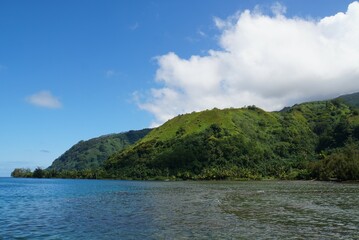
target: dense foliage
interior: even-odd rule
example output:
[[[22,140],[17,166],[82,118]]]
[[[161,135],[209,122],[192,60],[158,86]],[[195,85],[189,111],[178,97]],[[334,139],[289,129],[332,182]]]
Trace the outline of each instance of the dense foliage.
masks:
[[[103,169],[103,168],[94,169],[72,170],[65,170],[47,169],[43,169],[39,167],[37,167],[33,172],[29,169],[20,168],[16,168],[11,174],[12,177],[31,178],[69,178],[73,179],[77,178],[82,179],[98,179],[109,178],[109,177]]]
[[[341,97],[338,98],[342,100],[351,106],[359,108],[359,92],[351,94],[341,96]]]
[[[105,164],[106,171],[111,177],[122,178],[146,179],[160,176],[165,178],[198,179],[252,179],[271,178],[294,179],[311,179],[309,178],[348,180],[357,178],[354,173],[345,177],[337,171],[330,171],[323,167],[329,161],[334,168],[339,154],[348,155],[347,159],[352,159],[351,163],[345,168],[356,164],[356,155],[345,149],[350,148],[358,148],[359,117],[355,109],[337,99],[332,101],[314,102],[297,105],[284,111],[269,113],[253,106],[242,109],[213,110],[179,116],[171,120],[153,131],[135,145],[110,157]]]
[[[312,177],[317,179],[324,180],[359,180],[359,153],[358,142],[348,141],[344,147],[338,148],[328,151],[326,155],[323,155],[321,160],[317,162],[312,163],[311,168]]]
[[[66,170],[82,170],[89,169],[94,170],[99,168],[103,166],[104,161],[110,156],[115,153],[134,143],[149,133],[150,129],[144,129],[137,131],[132,131],[116,134],[107,135],[85,141],[81,141],[72,147],[62,155],[53,162],[49,169],[50,170],[55,170],[59,171]]]
[[[355,104],[359,102],[359,94],[353,94],[348,97],[325,101],[305,103],[286,108],[279,112],[266,112],[254,106],[238,109],[215,109],[178,116],[150,132],[137,132],[139,137],[127,142],[121,137],[121,151],[112,149],[114,153],[103,163],[105,157],[99,158],[100,147],[107,149],[114,145],[108,140],[108,136],[77,144],[56,161],[50,168],[45,170],[38,168],[33,172],[26,169],[15,169],[11,176],[18,177],[50,177],[73,178],[108,178],[131,179],[260,179],[265,178],[288,179],[351,180],[359,180],[359,112]],[[71,164],[59,160],[70,153],[71,158],[67,158]],[[101,159],[101,164],[90,165],[93,161],[88,159]],[[58,162],[67,167],[57,168]]]

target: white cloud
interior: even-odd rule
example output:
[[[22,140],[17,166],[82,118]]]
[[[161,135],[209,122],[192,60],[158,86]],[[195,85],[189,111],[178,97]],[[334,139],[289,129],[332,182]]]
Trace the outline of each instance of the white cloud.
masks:
[[[210,50],[206,56],[198,56],[194,55],[187,59],[183,59],[173,52],[157,57],[159,67],[156,73],[156,80],[162,87],[151,89],[148,97],[139,103],[139,107],[152,113],[155,118],[153,125],[160,124],[172,117],[182,113],[214,108],[239,107],[246,105],[256,105],[267,110],[278,110],[283,107],[301,101],[327,98],[350,92],[359,91],[359,2],[353,2],[348,7],[347,12],[323,18],[316,21],[298,18],[288,18],[284,16],[286,8],[278,3],[272,6],[273,16],[265,15],[256,10],[252,12],[248,10],[234,15],[225,20],[215,18],[214,21],[220,32],[218,43],[220,50]]]
[[[271,8],[272,11],[276,16],[283,15],[286,13],[287,9],[286,7],[278,2],[277,2],[273,4]]]
[[[134,31],[139,28],[140,24],[139,26],[139,22],[138,24],[137,22],[129,26],[129,29],[133,31]]]
[[[63,107],[62,106],[61,102],[55,97],[52,95],[50,91],[41,91],[26,98],[27,102],[33,105],[41,107],[54,109],[59,108]]]
[[[204,31],[200,30],[198,30],[197,33],[202,37],[207,37],[207,35]]]
[[[108,70],[105,72],[105,76],[108,78],[110,78],[116,75],[116,72],[113,70]]]
[[[127,78],[127,75],[124,73],[123,72],[112,69],[107,69],[109,70],[104,71],[104,76],[109,79],[122,79]]]

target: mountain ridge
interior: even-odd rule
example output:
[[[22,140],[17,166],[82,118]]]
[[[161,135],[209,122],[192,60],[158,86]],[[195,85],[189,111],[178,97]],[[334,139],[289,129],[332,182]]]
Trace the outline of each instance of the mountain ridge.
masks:
[[[331,179],[348,180],[359,179],[359,111],[358,107],[359,99],[359,93],[354,93],[329,100],[308,102],[294,105],[275,112],[267,112],[255,106],[240,108],[215,109],[183,114],[169,120],[159,127],[155,128],[101,136],[87,141],[80,141],[53,162],[43,175],[51,177],[111,178],[130,179],[229,179],[253,179],[270,178],[293,179],[317,179],[326,180]],[[342,169],[335,167],[338,163]],[[101,155],[102,151],[107,154]]]
[[[104,161],[111,155],[116,152],[121,150],[126,147],[134,143],[147,134],[152,130],[150,129],[144,129],[140,130],[132,130],[125,132],[114,134],[108,134],[104,135],[84,141],[82,140],[73,146],[63,154],[59,157],[53,161],[52,165],[47,168],[50,170],[75,170],[92,169],[96,169],[102,166]]]
[[[300,104],[295,105],[284,112],[267,112],[254,106],[237,109],[214,109],[195,113],[180,115],[168,121],[135,144],[112,156],[105,162],[105,168],[115,176],[122,178],[132,177],[142,179],[159,175],[167,175],[187,179],[208,179],[273,177],[278,178],[291,175],[297,178],[309,178],[314,177],[307,165],[320,160],[320,154],[331,154],[331,150],[344,147],[351,139],[358,140],[359,119],[357,110],[350,106],[340,99],[335,99],[328,101],[319,101]]]
[[[344,101],[348,104],[354,107],[359,108],[359,92],[355,92],[355,93],[348,94],[340,96],[338,98],[343,100]]]

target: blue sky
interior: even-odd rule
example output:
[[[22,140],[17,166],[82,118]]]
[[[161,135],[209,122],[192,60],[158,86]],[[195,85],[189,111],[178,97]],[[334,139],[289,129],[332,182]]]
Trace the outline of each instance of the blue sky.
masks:
[[[333,16],[340,12],[347,13],[348,5],[354,1],[340,0],[286,0],[280,1],[228,0],[193,0],[143,0],[99,1],[59,0],[49,1],[1,0],[0,5],[0,107],[1,111],[0,138],[0,176],[9,176],[14,167],[48,167],[52,161],[77,142],[101,135],[154,126],[179,113],[213,107],[240,107],[248,102],[234,102],[229,99],[224,99],[220,92],[214,100],[207,100],[206,105],[176,104],[185,102],[195,94],[203,104],[209,97],[202,92],[190,91],[181,76],[186,76],[191,79],[192,69],[197,67],[193,61],[202,62],[217,55],[216,61],[235,44],[232,36],[237,36],[234,28],[238,19],[245,20],[238,16],[247,9],[251,10],[250,20],[254,22],[255,14],[277,20],[273,24],[301,20],[315,23],[327,16]],[[259,105],[267,99],[273,99],[268,92],[255,91],[255,85],[250,85],[240,96]],[[273,100],[273,106],[281,106],[300,100],[314,99],[317,92],[305,95],[293,91],[292,95]],[[343,89],[339,92],[327,90],[321,98],[351,91]],[[342,58],[347,61],[358,58],[355,51],[351,59]],[[212,68],[204,64],[202,69]],[[338,75],[345,71],[339,68]],[[211,55],[210,50],[218,51]],[[333,82],[332,89],[337,86]],[[180,64],[185,62],[183,69]],[[311,77],[311,71],[306,76]],[[193,90],[199,87],[193,86]]]

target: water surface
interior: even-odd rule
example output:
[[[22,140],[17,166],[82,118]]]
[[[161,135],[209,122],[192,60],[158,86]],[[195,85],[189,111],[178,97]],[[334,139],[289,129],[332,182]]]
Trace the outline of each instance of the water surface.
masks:
[[[0,239],[167,239],[324,239],[359,239],[359,184],[344,184],[321,182],[293,181],[205,182],[160,182],[138,181],[86,180],[40,179],[22,179],[0,178]]]

